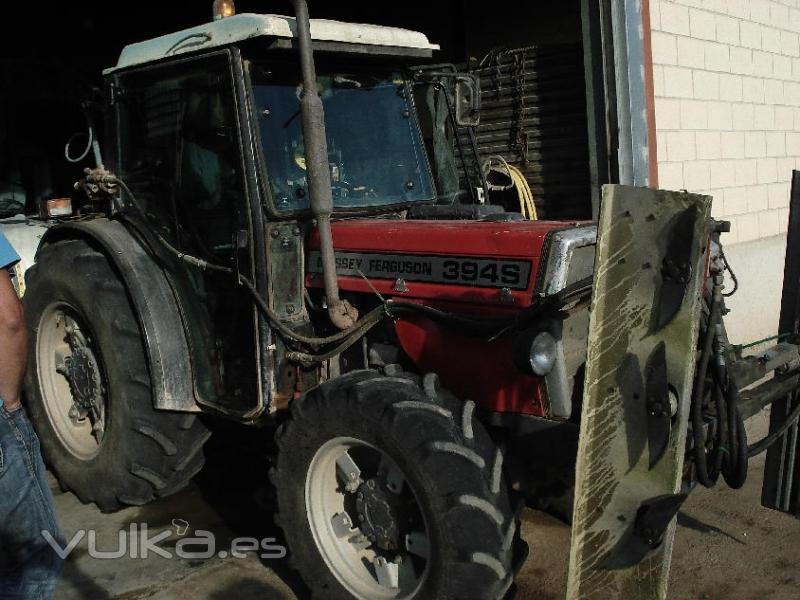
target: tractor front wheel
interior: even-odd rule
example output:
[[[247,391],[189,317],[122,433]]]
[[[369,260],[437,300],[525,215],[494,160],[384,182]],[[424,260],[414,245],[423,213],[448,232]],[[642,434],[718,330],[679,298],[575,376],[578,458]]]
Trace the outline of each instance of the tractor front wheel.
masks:
[[[373,371],[357,371],[321,385],[293,405],[291,418],[278,433],[278,467],[271,473],[278,492],[278,522],[287,537],[292,565],[299,571],[317,599],[493,599],[503,597],[513,582],[512,556],[521,544],[503,475],[503,455],[474,416],[472,403],[463,404],[439,387],[435,374],[419,380],[412,377],[385,377]]]

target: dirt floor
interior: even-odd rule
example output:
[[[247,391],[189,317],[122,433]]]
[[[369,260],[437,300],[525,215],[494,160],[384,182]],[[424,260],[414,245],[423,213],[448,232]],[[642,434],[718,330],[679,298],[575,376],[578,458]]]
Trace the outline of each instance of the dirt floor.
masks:
[[[746,600],[795,600],[800,598],[800,520],[759,507],[763,459],[751,462],[751,475],[744,489],[736,493],[721,485],[714,490],[698,490],[690,497],[679,517],[669,595],[669,599]],[[57,509],[68,540],[77,530],[96,530],[96,547],[101,550],[117,549],[119,532],[147,526],[150,537],[164,530],[172,534],[158,546],[170,552],[181,537],[201,529],[215,533],[216,550],[229,547],[234,537],[280,538],[280,532],[272,522],[272,500],[264,475],[262,454],[245,440],[213,453],[214,459],[190,487],[178,495],[142,508],[130,508],[114,514],[101,514],[94,506],[82,506],[72,494],[59,493],[56,497]],[[71,553],[56,597],[66,600],[146,599],[163,600],[183,599],[238,600],[307,598],[305,587],[283,560],[263,560],[251,555],[246,558],[165,558],[151,552],[147,558],[96,559],[89,556],[88,533]],[[531,555],[518,580],[520,599],[553,600],[564,597],[570,528],[544,512],[528,511],[523,516],[523,534],[531,547]],[[177,531],[181,526],[190,528],[188,533]]]

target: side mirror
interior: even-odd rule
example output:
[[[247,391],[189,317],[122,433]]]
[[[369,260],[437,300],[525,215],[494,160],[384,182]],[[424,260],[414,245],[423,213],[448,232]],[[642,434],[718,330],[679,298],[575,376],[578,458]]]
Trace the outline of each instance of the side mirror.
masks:
[[[468,74],[457,74],[455,82],[455,114],[457,125],[464,127],[477,127],[480,123],[481,96],[479,76]]]

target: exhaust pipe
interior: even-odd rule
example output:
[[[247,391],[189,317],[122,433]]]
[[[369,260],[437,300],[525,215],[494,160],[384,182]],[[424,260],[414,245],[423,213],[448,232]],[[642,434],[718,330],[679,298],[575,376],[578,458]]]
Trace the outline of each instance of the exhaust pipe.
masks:
[[[313,54],[308,8],[306,0],[293,0],[296,22],[296,33],[300,54],[303,83],[303,92],[301,100],[301,112],[305,154],[311,210],[318,227],[326,301],[330,320],[338,329],[348,329],[358,320],[358,311],[348,302],[339,298],[339,293],[331,226],[331,218],[333,211],[333,203],[323,105],[318,93],[315,66]]]

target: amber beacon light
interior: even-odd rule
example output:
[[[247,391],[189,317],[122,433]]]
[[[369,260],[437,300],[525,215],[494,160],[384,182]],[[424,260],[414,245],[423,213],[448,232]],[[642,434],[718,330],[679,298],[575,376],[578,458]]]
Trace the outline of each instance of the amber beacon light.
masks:
[[[218,20],[233,16],[237,13],[235,7],[233,0],[215,0],[213,4],[213,14],[214,20]]]

